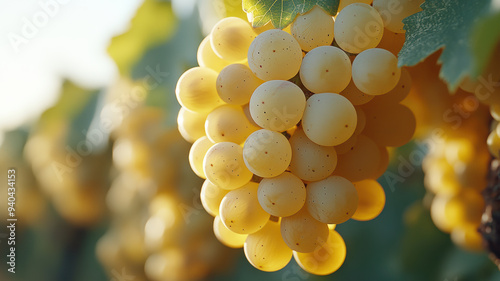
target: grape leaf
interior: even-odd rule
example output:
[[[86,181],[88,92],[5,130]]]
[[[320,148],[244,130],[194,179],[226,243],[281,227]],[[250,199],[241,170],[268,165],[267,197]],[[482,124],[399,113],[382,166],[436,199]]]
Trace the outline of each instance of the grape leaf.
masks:
[[[472,49],[476,63],[475,71],[474,76],[480,75],[482,71],[486,66],[497,43],[500,36],[500,12],[497,11],[479,20],[475,26],[472,32],[471,45],[472,43]]]
[[[297,15],[305,13],[312,9],[316,4],[330,14],[334,16],[337,11],[340,0],[287,0],[243,0],[243,9],[247,14],[249,19],[254,27],[260,27],[271,21],[274,27],[282,29],[291,24]]]
[[[427,0],[421,5],[422,11],[410,16],[403,20],[406,32],[406,40],[402,49],[399,54],[399,66],[411,66],[420,62],[433,53],[440,49],[444,49],[438,61],[442,66],[440,72],[440,77],[446,81],[450,90],[454,91],[462,79],[466,76],[476,77],[480,71],[477,67],[474,57],[471,41],[472,31],[475,24],[486,15],[492,12],[491,0],[460,1],[456,0]]]

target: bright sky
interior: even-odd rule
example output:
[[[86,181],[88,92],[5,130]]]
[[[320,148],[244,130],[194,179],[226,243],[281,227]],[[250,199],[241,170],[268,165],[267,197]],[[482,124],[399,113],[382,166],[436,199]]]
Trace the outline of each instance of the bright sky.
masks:
[[[103,87],[116,79],[118,73],[115,65],[106,52],[107,46],[112,37],[127,30],[129,22],[142,0],[26,0],[20,1],[0,0],[0,135],[6,130],[35,119],[48,107],[54,103],[58,96],[58,92],[64,79],[69,79],[82,86],[89,88]]]

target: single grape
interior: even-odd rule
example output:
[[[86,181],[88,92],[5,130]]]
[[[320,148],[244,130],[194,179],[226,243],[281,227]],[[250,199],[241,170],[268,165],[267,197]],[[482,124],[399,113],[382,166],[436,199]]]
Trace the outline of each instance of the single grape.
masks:
[[[371,220],[377,217],[382,211],[385,205],[386,198],[384,190],[380,184],[376,181],[371,179],[369,180],[365,180],[353,183],[357,191],[358,197],[358,206],[352,218],[359,221],[366,221]]]
[[[291,82],[282,80],[272,80],[264,83],[255,90],[250,100],[249,108],[253,120],[261,127],[270,130],[280,132],[291,128],[299,122],[303,115],[306,103],[305,96],[303,92],[298,86]]]
[[[360,3],[354,3],[347,6],[340,11],[337,16],[334,25],[336,42],[341,48],[347,52],[357,54],[367,49],[376,47],[382,39],[384,28],[383,20],[377,10],[368,4]]]
[[[215,144],[205,136],[194,142],[190,149],[189,156],[188,158],[191,168],[195,174],[201,178],[206,179],[203,169],[203,161],[207,151]]]
[[[271,29],[258,35],[252,43],[248,51],[248,63],[250,68],[257,77],[265,81],[274,80],[287,80],[295,76],[299,71],[302,60],[302,51],[300,45],[294,37],[285,31],[277,29]]]
[[[243,64],[231,64],[222,69],[218,75],[216,85],[219,96],[223,101],[229,104],[242,105],[249,103],[250,98],[255,90],[263,81],[256,77],[252,72],[249,67]]]
[[[355,130],[357,121],[356,111],[353,105],[344,97],[340,95],[331,93],[322,93],[320,94],[315,94],[308,99],[302,122],[303,129],[308,138],[319,145],[328,146],[333,146],[338,145],[344,142],[352,136]]]
[[[201,114],[196,112],[190,111],[186,109],[181,107],[179,111],[177,119],[178,129],[182,136],[185,140],[192,143],[201,137],[205,136],[205,130],[204,125],[207,114]]]
[[[222,105],[208,114],[205,124],[205,131],[208,138],[214,142],[232,142],[240,144],[244,142],[247,136],[258,129],[249,122],[241,107],[229,105]]]
[[[211,69],[203,67],[194,67],[183,73],[179,79],[176,86],[176,94],[178,102],[187,109],[201,114],[210,112],[215,108],[223,104],[223,102],[219,97],[216,90],[216,86],[217,72]]]
[[[246,165],[250,171],[259,176],[264,177],[274,177],[279,175],[284,172],[289,165],[291,160],[292,153],[290,144],[285,136],[277,132],[264,129],[261,129],[251,134],[245,142],[243,149],[243,157]]]
[[[265,178],[259,183],[258,194],[258,199],[260,204],[265,211],[274,216],[281,217],[291,216],[300,210],[304,205],[306,197],[306,192],[304,184],[300,178],[289,172],[285,172],[277,177],[269,178]]]
[[[235,17],[229,17],[221,20],[214,26],[211,32],[210,39],[211,46],[215,54],[221,58],[228,61],[235,62],[243,60],[246,58],[247,52],[249,47],[256,35],[249,23],[242,19]]]
[[[300,70],[300,75],[301,81],[307,89],[315,93],[323,93],[327,92],[332,93],[339,93],[347,87],[351,79],[351,63],[346,53],[337,47],[331,46],[322,46],[313,49],[305,55]]]
[[[219,187],[224,189],[231,190],[238,188],[248,183],[253,176],[249,169],[245,165],[243,159],[243,149],[238,144],[229,142],[223,142],[213,145],[207,152],[203,162],[204,172],[208,180],[215,184]]]
[[[197,61],[199,66],[209,68],[214,70],[217,72],[219,72],[225,67],[232,63],[223,59],[216,55],[213,50],[211,46],[210,39],[210,34],[203,39],[198,48],[197,55]]]
[[[201,202],[205,210],[211,215],[215,217],[219,215],[219,207],[221,202],[223,198],[229,191],[218,187],[218,186],[212,183],[208,180],[205,180],[201,188],[200,196]]]
[[[334,36],[334,20],[332,16],[327,13],[321,8],[318,6],[314,6],[310,11],[297,17],[291,25],[291,32],[300,45],[302,49],[307,52],[319,46],[327,46],[332,43]]]
[[[220,216],[215,216],[213,224],[213,230],[216,237],[221,243],[228,247],[233,248],[242,248],[249,234],[242,234],[236,233],[228,229],[221,221]]]
[[[386,50],[378,48],[373,48],[364,51],[357,55],[352,64],[352,79],[357,88],[363,92],[370,95],[380,95],[385,94],[395,88],[400,78],[401,70],[398,66],[398,60],[393,54]]]
[[[250,234],[256,232],[264,227],[264,225],[268,222],[270,215],[260,206],[257,195],[258,183],[250,182],[242,187],[231,191],[222,199],[219,210],[219,216],[224,225],[231,231],[241,234]]]
[[[309,183],[306,188],[307,194],[307,198],[306,205],[308,210],[312,217],[323,223],[334,224],[339,224],[344,222],[351,218],[356,210],[358,205],[358,197],[357,192],[353,184],[348,180],[339,176],[331,176],[323,180]]]
[[[346,246],[344,241],[340,234],[332,228],[329,232],[328,239],[321,244],[317,249],[310,253],[302,253],[294,251],[293,254],[295,260],[299,266],[307,272],[317,275],[328,275],[338,270],[344,262],[346,255]]]
[[[292,216],[284,217],[281,220],[281,234],[283,239],[290,249],[298,252],[309,253],[320,247],[328,237],[329,231],[327,224],[320,222],[312,217],[305,206],[301,210]]]
[[[254,233],[248,235],[244,245],[244,252],[247,259],[251,265],[260,270],[268,272],[271,272],[279,270],[286,266],[291,259],[292,255],[292,251],[286,244],[281,236],[280,229],[280,222],[269,221],[262,229]]]
[[[331,146],[322,146],[315,143],[307,137],[301,128],[298,128],[289,140],[292,150],[292,157],[289,168],[292,173],[301,179],[307,181],[317,181],[328,177],[335,169],[337,165],[337,155],[335,147]]]

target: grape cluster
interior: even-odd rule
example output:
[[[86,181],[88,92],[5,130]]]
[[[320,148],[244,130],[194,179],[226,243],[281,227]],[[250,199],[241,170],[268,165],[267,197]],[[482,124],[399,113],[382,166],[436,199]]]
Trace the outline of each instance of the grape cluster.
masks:
[[[200,189],[200,180],[193,176],[186,158],[189,148],[175,128],[170,128],[164,124],[165,113],[161,108],[139,105],[130,112],[113,132],[113,165],[118,172],[112,183],[106,196],[106,204],[110,211],[111,221],[110,227],[97,243],[96,252],[100,261],[113,277],[113,270],[119,272],[122,268],[126,269],[126,273],[136,280],[199,280],[227,266],[221,257],[231,255],[214,237],[203,234],[212,229],[210,216],[201,212],[201,205],[195,198]]]
[[[352,218],[361,221],[371,220],[380,214],[385,204],[385,192],[376,180],[387,168],[389,159],[387,147],[401,146],[412,138],[416,126],[414,114],[400,102],[410,93],[411,79],[408,70],[398,68],[396,54],[404,41],[404,35],[385,29],[386,23],[374,5],[355,3],[346,6],[334,18],[318,7],[300,16],[286,30],[274,29],[270,23],[260,28],[253,28],[244,20],[232,17],[220,20],[199,46],[197,58],[199,66],[188,70],[178,79],[176,95],[181,107],[178,117],[179,131],[186,140],[193,143],[188,156],[192,170],[204,180],[200,196],[204,207],[214,218],[214,233],[223,244],[235,248],[243,247],[247,260],[256,268],[265,271],[275,271],[284,267],[293,256],[302,269],[314,274],[325,275],[334,272],[342,265],[346,254],[346,244],[334,227]]]

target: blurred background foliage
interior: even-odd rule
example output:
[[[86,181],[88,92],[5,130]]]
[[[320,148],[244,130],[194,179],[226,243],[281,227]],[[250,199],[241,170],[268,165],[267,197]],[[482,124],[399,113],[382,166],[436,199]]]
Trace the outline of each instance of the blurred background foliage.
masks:
[[[423,174],[419,166],[401,183],[391,187],[381,178],[387,197],[386,207],[379,217],[369,222],[349,221],[337,227],[347,246],[347,257],[343,266],[334,274],[323,277],[307,274],[292,260],[288,266],[278,272],[266,273],[253,268],[246,260],[241,249],[233,250],[218,245],[211,228],[211,218],[199,205],[197,196],[201,183],[189,169],[187,162],[188,145],[175,130],[178,106],[174,92],[176,81],[184,71],[196,65],[196,50],[211,23],[226,15],[244,17],[240,2],[231,0],[200,1],[191,13],[180,15],[175,14],[170,1],[145,0],[131,20],[128,31],[113,38],[108,49],[120,72],[121,80],[104,89],[83,89],[69,81],[65,82],[56,105],[45,112],[36,123],[23,126],[6,134],[0,150],[0,166],[2,171],[14,166],[17,170],[17,259],[15,275],[6,273],[6,257],[3,253],[6,246],[5,211],[1,212],[0,245],[2,249],[0,280],[48,280],[52,281],[81,280],[147,280],[144,269],[145,258],[137,254],[137,260],[130,259],[137,253],[134,245],[144,248],[144,238],[129,228],[114,226],[137,217],[136,231],[142,231],[151,215],[150,204],[161,194],[174,194],[183,210],[181,223],[182,235],[196,232],[187,242],[177,237],[178,251],[193,251],[185,265],[165,267],[180,270],[178,280],[188,280],[188,271],[201,272],[190,280],[282,280],[286,281],[315,280],[465,280],[500,280],[500,274],[485,253],[470,253],[455,247],[448,236],[434,226],[424,202]],[[144,152],[151,158],[172,157],[178,173],[172,187],[158,186],[134,191],[124,213],[117,215],[115,210],[109,210],[112,183],[130,167],[123,165],[112,154],[119,139],[131,135],[134,140],[156,150]],[[113,239],[125,239],[123,243],[130,246],[122,252],[114,252],[111,246],[95,251],[99,239],[113,231],[119,232]],[[414,142],[392,152],[393,161],[388,172],[398,173],[399,157],[407,158],[409,153],[417,148]],[[159,152],[158,144],[150,141],[150,137],[165,134],[177,151]],[[121,263],[112,263],[101,258],[121,256]],[[142,166],[155,179],[159,179],[150,166]],[[6,173],[1,172],[0,181],[6,183]],[[138,124],[124,122],[128,116]],[[145,128],[154,123],[154,129]],[[2,201],[1,210],[7,209]],[[100,132],[99,136],[88,132]]]

